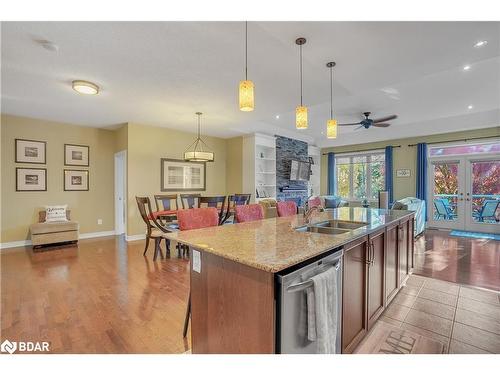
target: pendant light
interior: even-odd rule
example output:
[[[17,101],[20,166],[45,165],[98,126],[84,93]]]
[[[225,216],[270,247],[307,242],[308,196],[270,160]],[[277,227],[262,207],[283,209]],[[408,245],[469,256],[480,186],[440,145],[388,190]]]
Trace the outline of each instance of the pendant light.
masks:
[[[248,80],[248,64],[247,60],[248,50],[248,22],[245,22],[245,80],[239,82],[239,106],[240,110],[246,112],[254,110],[254,85],[252,81]]]
[[[338,138],[337,137],[337,130],[338,128],[336,119],[334,119],[333,108],[333,67],[335,67],[336,63],[334,62],[330,62],[325,65],[330,69],[330,118],[327,122],[327,138],[332,139]]]
[[[210,151],[208,146],[206,144],[201,138],[201,134],[200,130],[201,126],[201,118],[202,112],[195,112],[198,117],[198,134],[196,140],[188,147],[184,153],[184,161],[213,162],[214,160],[214,152]],[[203,146],[205,146],[205,150]]]
[[[298,46],[299,44],[300,52],[300,106],[296,106],[296,129],[308,129],[308,111],[307,107],[303,106],[302,82],[302,47],[306,42],[306,38],[299,38],[295,41]]]

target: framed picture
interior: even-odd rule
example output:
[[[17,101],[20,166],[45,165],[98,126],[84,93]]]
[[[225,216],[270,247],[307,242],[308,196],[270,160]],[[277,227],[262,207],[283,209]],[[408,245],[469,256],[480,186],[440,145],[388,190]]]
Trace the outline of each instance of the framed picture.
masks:
[[[162,158],[161,161],[161,191],[206,191],[206,163],[202,162],[188,162],[181,160]]]
[[[65,144],[64,147],[65,158],[64,164],[67,166],[84,166],[89,167],[89,146],[68,144]]]
[[[21,139],[15,139],[15,163],[27,163],[42,164],[46,164],[46,141],[40,141]]]
[[[85,170],[74,170],[64,169],[64,191],[89,191],[89,171]]]
[[[396,176],[399,177],[410,177],[411,175],[411,170],[409,169],[397,169],[396,172]]]
[[[47,191],[47,170],[44,168],[22,168],[18,167],[16,170],[16,191],[20,192],[37,191]]]

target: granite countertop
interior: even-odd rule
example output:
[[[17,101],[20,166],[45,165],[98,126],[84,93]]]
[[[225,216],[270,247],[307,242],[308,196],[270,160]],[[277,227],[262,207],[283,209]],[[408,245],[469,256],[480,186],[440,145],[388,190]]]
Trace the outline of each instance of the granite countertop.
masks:
[[[413,214],[413,211],[369,209],[358,207],[343,207],[332,211],[317,212],[311,217],[310,224],[333,219],[368,223],[365,227],[359,228],[347,233],[333,236],[326,234],[296,231],[295,228],[300,227],[306,224],[302,215],[298,215],[290,217],[272,218],[258,221],[178,232],[169,233],[164,236],[170,239],[219,256],[256,268],[269,272],[276,273],[322,253],[343,245],[372,232],[388,224]]]

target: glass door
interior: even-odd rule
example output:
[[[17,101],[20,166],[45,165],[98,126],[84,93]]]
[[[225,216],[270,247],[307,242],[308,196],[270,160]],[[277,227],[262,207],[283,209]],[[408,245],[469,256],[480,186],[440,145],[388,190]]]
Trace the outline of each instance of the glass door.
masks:
[[[451,229],[463,229],[465,221],[464,212],[464,197],[465,177],[463,165],[464,161],[462,158],[451,160],[436,158],[430,162],[429,177],[429,197],[427,206],[429,225],[433,227]]]
[[[466,167],[467,186],[465,198],[466,217],[465,230],[474,231],[492,233],[500,233],[500,156],[496,156],[477,158],[468,157]]]

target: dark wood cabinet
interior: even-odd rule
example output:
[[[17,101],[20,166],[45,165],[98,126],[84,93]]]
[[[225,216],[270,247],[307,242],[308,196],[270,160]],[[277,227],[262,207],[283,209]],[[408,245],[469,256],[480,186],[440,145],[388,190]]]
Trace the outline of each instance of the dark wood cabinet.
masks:
[[[367,266],[368,240],[367,236],[352,242],[344,247],[343,278],[343,295],[342,318],[342,353],[351,353],[366,334],[367,330],[366,308],[367,300]]]
[[[369,331],[384,310],[385,302],[385,229],[369,235],[368,241],[368,257],[367,261],[368,265],[367,290],[368,294],[367,299],[367,326]]]
[[[386,230],[386,242],[385,287],[385,291],[386,307],[397,293],[399,285],[399,275],[398,244],[398,223],[388,226]]]

